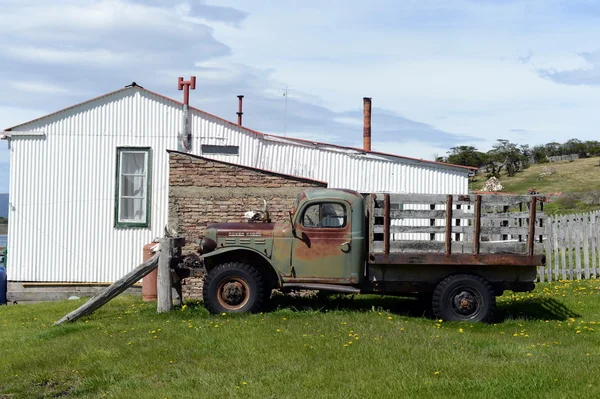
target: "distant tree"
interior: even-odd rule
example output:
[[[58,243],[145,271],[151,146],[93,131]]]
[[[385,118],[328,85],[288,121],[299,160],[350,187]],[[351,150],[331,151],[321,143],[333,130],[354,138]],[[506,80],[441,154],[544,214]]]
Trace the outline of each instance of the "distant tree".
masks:
[[[546,147],[543,145],[538,145],[531,148],[531,155],[533,158],[535,163],[547,163],[548,161],[547,157],[548,155]]]
[[[565,155],[562,151],[562,146],[560,143],[554,142],[550,142],[545,145],[546,152],[547,156],[556,156]]]
[[[476,167],[480,167],[486,164],[487,160],[487,156],[485,153],[478,151],[475,147],[471,146],[458,146],[456,147],[452,147],[448,153],[449,154],[446,158],[446,162],[453,164],[459,165]]]
[[[522,151],[522,145],[520,149],[516,144],[504,139],[498,139],[496,143],[491,150],[487,153],[488,159],[486,166],[489,175],[498,177],[503,169],[505,169],[508,176],[514,176],[518,171],[522,169],[523,165],[526,161]],[[528,146],[526,146],[528,151]]]
[[[561,145],[562,151],[564,155],[578,154],[582,158],[587,157],[587,147],[585,143],[578,139],[571,139]]]
[[[520,145],[521,159],[519,163],[519,169],[527,169],[530,165],[530,160],[532,156],[532,151],[529,146],[530,145]]]
[[[600,142],[598,141],[587,141],[583,144],[585,144],[587,153],[588,153],[588,156],[599,156],[600,154]]]

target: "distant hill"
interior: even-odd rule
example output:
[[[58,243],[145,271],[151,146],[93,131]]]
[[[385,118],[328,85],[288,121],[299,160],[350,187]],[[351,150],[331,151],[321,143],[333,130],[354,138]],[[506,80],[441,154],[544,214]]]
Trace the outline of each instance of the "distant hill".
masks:
[[[0,194],[0,217],[8,217],[8,213],[9,209],[8,205],[9,203],[9,195],[10,194],[6,193],[4,194]]]
[[[565,161],[553,163],[535,164],[511,177],[506,176],[503,172],[499,179],[501,183],[504,187],[504,191],[519,194],[527,194],[527,190],[534,187],[539,193],[564,192],[583,192],[591,190],[600,190],[600,181],[598,178],[600,171],[600,157],[594,157],[592,158],[586,158],[573,161]],[[480,189],[486,180],[485,175],[477,176],[477,181],[472,186],[473,189]]]
[[[600,173],[600,156],[569,161],[565,161],[553,163],[535,164],[511,177],[502,174],[499,179],[504,188],[503,192],[525,195],[530,188],[535,188],[539,194],[554,196],[562,194],[561,197],[567,197],[562,201],[558,199],[544,209],[549,213],[559,212],[560,213],[583,212],[600,208],[599,200],[595,199],[593,204],[582,202],[583,197],[571,196],[575,201],[567,201],[570,193],[595,193],[594,198],[600,198],[600,181],[598,177]],[[475,182],[471,184],[471,189],[480,190],[486,180],[485,175],[480,175]]]

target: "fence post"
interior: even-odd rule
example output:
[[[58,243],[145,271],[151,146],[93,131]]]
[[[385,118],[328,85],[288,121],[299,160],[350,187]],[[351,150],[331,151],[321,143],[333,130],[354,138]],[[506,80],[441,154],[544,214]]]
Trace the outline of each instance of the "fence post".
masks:
[[[551,232],[552,224],[551,219],[549,216],[546,220],[545,229],[546,227],[546,243],[545,247],[546,254],[547,278],[548,282],[552,282],[552,230]]]
[[[583,217],[581,233],[582,233],[583,245],[583,253],[585,272],[585,278],[588,279],[590,278],[590,274],[589,243],[589,224],[588,220],[590,216],[588,214],[584,214]]]

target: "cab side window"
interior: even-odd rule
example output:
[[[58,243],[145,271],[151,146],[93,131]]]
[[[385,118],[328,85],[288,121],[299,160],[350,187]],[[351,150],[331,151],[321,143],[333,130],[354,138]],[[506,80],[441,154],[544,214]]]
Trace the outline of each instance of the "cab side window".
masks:
[[[302,220],[302,226],[314,228],[342,228],[346,226],[347,217],[345,208],[343,205],[336,203],[320,203],[318,204],[314,204],[308,207],[305,211]]]

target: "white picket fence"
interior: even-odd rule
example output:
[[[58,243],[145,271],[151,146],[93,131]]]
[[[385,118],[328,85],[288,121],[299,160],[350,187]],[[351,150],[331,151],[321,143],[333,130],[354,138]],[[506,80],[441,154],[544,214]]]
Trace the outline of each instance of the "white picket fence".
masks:
[[[575,214],[560,216],[551,216],[546,219],[545,227],[544,244],[546,256],[546,265],[538,268],[539,281],[567,280],[596,278],[600,277],[600,210],[584,214]]]

